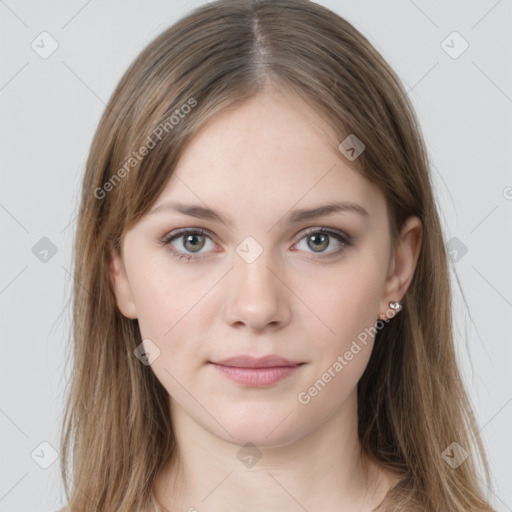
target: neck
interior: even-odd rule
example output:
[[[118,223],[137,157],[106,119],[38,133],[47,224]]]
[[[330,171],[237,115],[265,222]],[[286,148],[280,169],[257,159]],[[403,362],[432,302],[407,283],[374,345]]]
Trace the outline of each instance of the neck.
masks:
[[[211,434],[193,420],[174,401],[171,408],[175,435],[179,452],[163,469],[156,480],[154,490],[157,501],[171,512],[178,510],[214,512],[240,509],[241,503],[245,512],[295,510],[339,510],[362,511],[371,510],[384,496],[383,475],[362,456],[357,431],[357,395],[355,391],[337,412],[320,428],[292,443],[277,446],[248,448],[247,455],[260,457],[255,464],[248,458],[245,463],[237,456],[241,447]],[[293,421],[292,415],[286,421]]]

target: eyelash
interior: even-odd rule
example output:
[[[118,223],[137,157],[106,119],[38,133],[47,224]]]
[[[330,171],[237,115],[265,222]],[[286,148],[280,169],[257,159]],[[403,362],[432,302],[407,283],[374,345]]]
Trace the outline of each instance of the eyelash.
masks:
[[[335,238],[342,245],[338,248],[328,253],[317,253],[314,258],[325,259],[336,257],[343,252],[348,246],[352,245],[352,240],[350,236],[340,231],[329,228],[322,227],[320,228],[310,228],[306,229],[294,245],[295,245],[308,236],[319,234],[326,234]],[[175,249],[171,248],[170,243],[175,240],[185,235],[195,235],[206,236],[211,239],[213,234],[202,228],[185,228],[180,230],[174,231],[166,235],[160,242],[161,245],[167,247],[171,254],[179,260],[185,259],[187,260],[204,258],[200,253],[195,254],[189,253],[184,253]]]

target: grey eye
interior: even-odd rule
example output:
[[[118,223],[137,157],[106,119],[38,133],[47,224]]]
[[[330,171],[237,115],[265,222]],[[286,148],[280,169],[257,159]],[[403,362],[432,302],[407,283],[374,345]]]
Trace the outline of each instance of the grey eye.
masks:
[[[186,249],[191,252],[197,252],[203,248],[206,242],[206,237],[203,235],[195,234],[183,235],[182,237],[184,240],[183,244]]]
[[[326,249],[329,245],[330,240],[329,239],[329,235],[322,233],[310,235],[307,237],[308,243],[307,241],[308,246],[316,252],[320,252]]]
[[[346,246],[350,245],[348,239],[346,239],[340,234],[334,231],[328,230],[324,228],[323,230],[310,231],[301,239],[297,245],[297,248],[308,252],[331,254],[335,253],[339,250],[341,250]],[[305,246],[301,247],[301,246],[305,241]]]

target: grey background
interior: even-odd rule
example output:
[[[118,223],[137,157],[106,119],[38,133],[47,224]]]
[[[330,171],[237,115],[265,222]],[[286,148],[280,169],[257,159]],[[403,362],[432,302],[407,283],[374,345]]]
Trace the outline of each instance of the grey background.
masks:
[[[34,1],[0,1],[1,29],[0,103],[1,185],[0,200],[1,250],[0,302],[2,333],[0,364],[0,511],[55,511],[63,502],[58,460],[45,470],[38,465],[51,462],[51,450],[46,441],[58,451],[64,387],[69,371],[63,359],[69,336],[71,250],[79,184],[92,135],[106,103],[122,73],[141,49],[177,18],[202,2],[164,1]],[[512,204],[512,173],[508,156],[512,140],[511,1],[358,1],[324,0],[319,2],[347,18],[368,37],[401,77],[418,112],[433,163],[433,175],[447,239],[456,251],[451,271],[455,287],[457,349],[481,430],[479,434],[487,447],[495,486],[493,496],[498,511],[512,511],[512,444],[509,440],[512,422],[511,340],[509,326],[512,310],[511,234]],[[58,42],[58,49],[45,60],[30,45],[45,30]],[[454,59],[444,50],[459,53],[463,42],[452,37],[441,43],[455,30],[470,44],[466,51]],[[42,238],[47,237],[58,251],[53,255]],[[463,294],[470,309],[465,310]]]

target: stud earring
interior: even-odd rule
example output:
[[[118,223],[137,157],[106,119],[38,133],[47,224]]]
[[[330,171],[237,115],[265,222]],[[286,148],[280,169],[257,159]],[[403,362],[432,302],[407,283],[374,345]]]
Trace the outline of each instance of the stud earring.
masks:
[[[386,320],[395,316],[395,314],[399,312],[402,308],[402,304],[398,301],[394,301],[396,302],[390,302],[389,304],[390,310],[391,308],[394,312],[393,316],[391,317],[385,314],[379,314],[379,320]]]
[[[395,313],[400,311],[402,308],[402,306],[400,302],[398,301],[394,301],[396,302],[391,302],[389,303],[389,307],[395,311]]]

